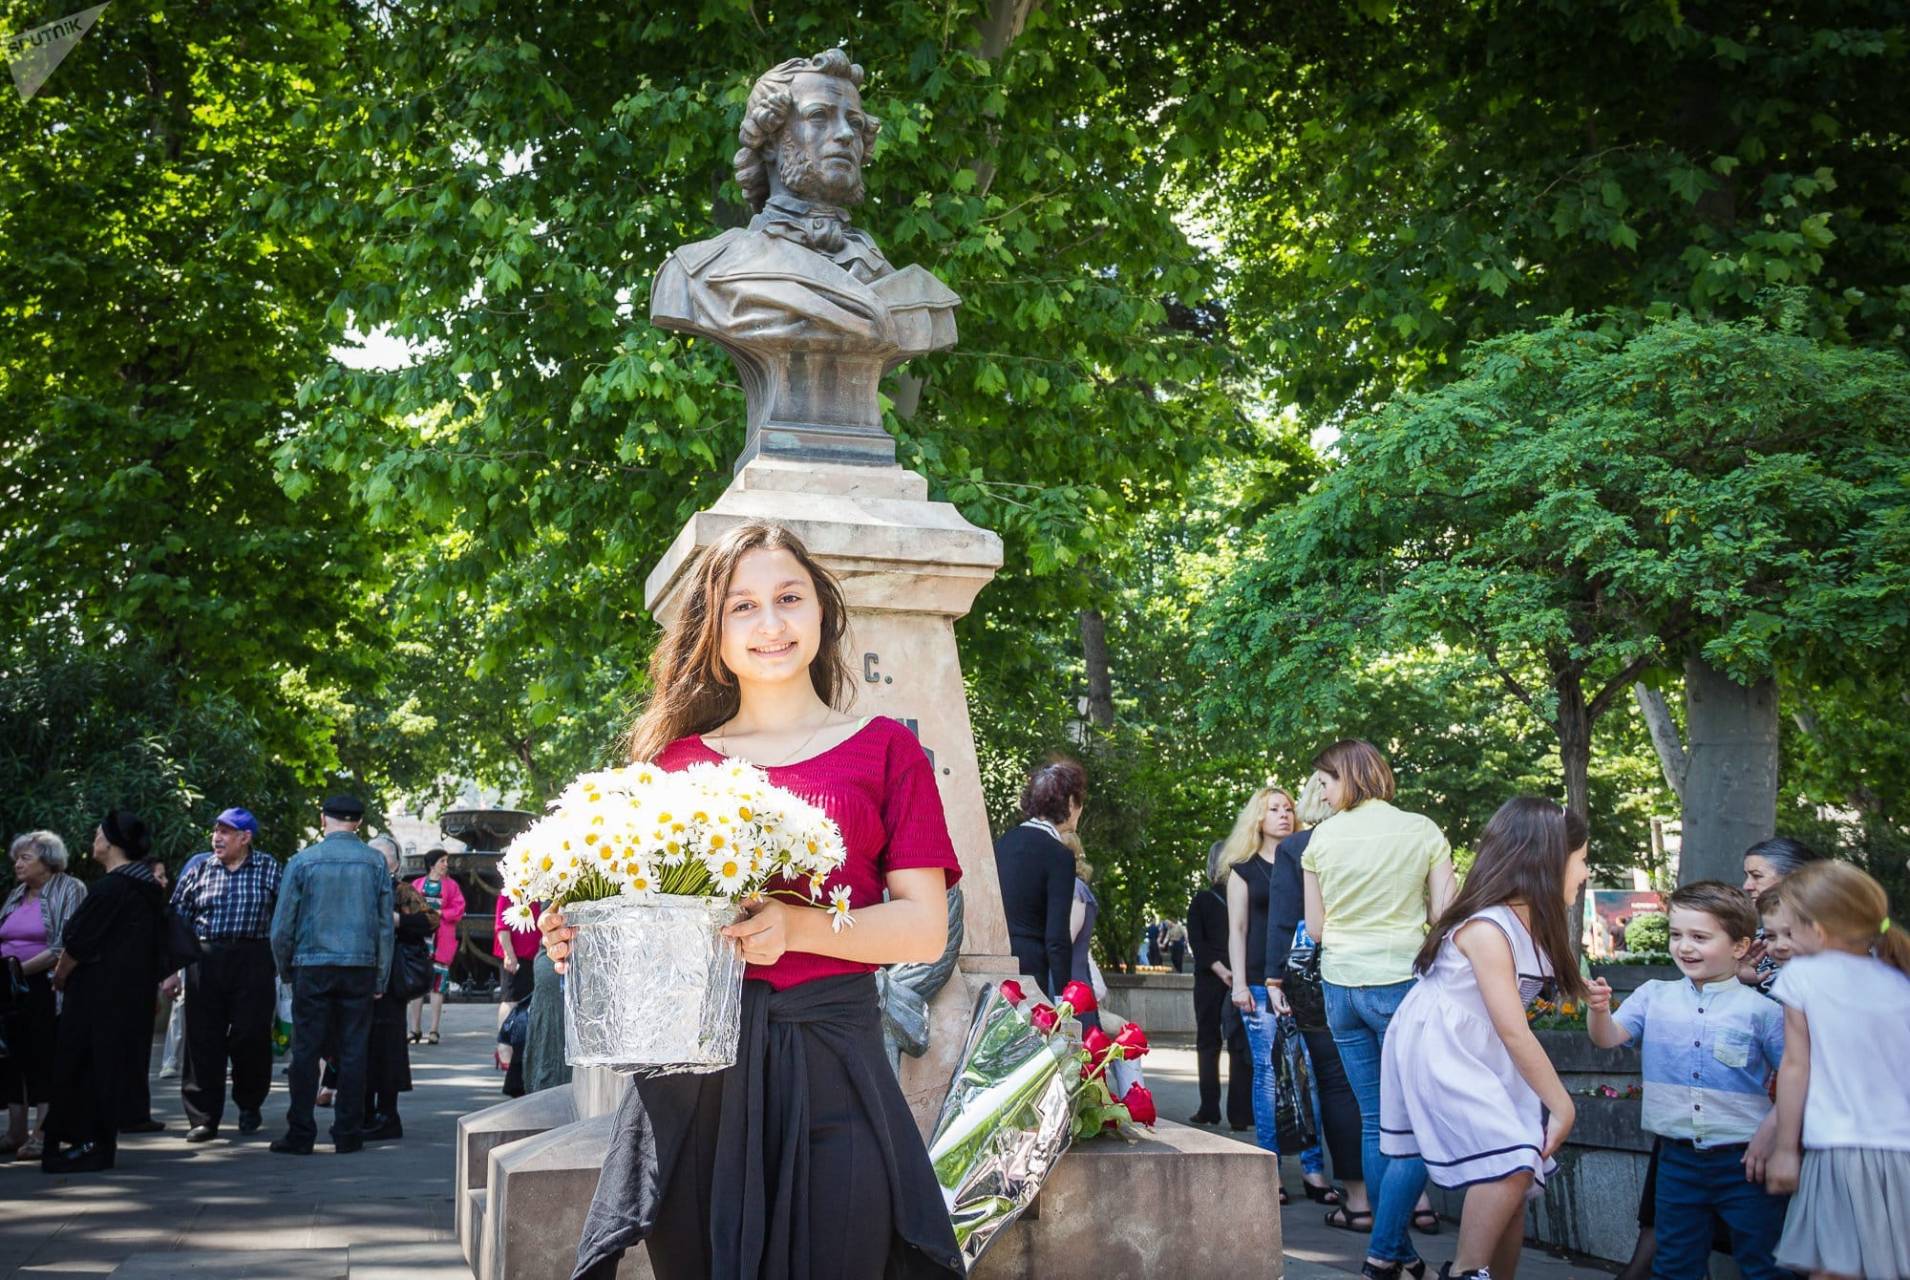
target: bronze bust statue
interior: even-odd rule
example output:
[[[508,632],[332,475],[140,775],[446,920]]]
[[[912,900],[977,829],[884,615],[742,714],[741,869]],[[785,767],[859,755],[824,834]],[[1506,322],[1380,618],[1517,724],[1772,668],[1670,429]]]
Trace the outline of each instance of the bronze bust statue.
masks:
[[[661,327],[709,337],[726,347],[741,374],[749,405],[749,442],[736,468],[759,455],[866,465],[893,465],[895,443],[882,428],[877,388],[881,376],[913,356],[954,345],[956,294],[919,265],[895,269],[867,234],[853,226],[848,211],[865,197],[861,170],[880,127],[861,107],[862,68],[833,48],[817,55],[783,62],[757,79],[748,99],[735,160],[736,177],[756,214],[748,225],[677,249],[665,260],[652,286],[651,319]]]

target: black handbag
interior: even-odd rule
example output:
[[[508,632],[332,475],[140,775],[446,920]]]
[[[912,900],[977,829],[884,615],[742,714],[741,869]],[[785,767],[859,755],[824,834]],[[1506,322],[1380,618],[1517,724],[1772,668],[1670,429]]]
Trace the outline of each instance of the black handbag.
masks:
[[[1318,944],[1309,944],[1290,949],[1282,989],[1287,998],[1295,1022],[1301,1030],[1316,1031],[1328,1029],[1321,975]]]
[[[396,940],[394,945],[386,994],[405,1003],[429,993],[433,978],[433,957],[429,946],[425,940]]]
[[[1276,1039],[1273,1054],[1277,1143],[1281,1154],[1296,1154],[1318,1144],[1318,1128],[1312,1102],[1311,1071],[1299,1028],[1291,1016],[1281,1016],[1276,1021]]]

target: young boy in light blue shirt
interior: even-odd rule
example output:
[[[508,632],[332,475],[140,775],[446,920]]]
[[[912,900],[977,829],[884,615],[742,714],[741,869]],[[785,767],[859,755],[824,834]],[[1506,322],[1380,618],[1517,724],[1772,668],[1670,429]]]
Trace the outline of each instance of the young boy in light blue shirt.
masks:
[[[1644,1082],[1643,1127],[1659,1136],[1654,1280],[1696,1280],[1706,1275],[1714,1214],[1725,1222],[1731,1233],[1733,1253],[1746,1280],[1781,1280],[1788,1275],[1773,1260],[1788,1200],[1765,1191],[1759,1166],[1769,1153],[1774,1132],[1768,1085],[1783,1054],[1783,1009],[1738,978],[1739,966],[1758,929],[1756,907],[1742,890],[1715,880],[1684,885],[1670,897],[1670,952],[1685,977],[1677,981],[1648,981],[1613,1013],[1609,984],[1595,980],[1588,1004],[1588,1033],[1603,1048],[1635,1043],[1641,1051]]]

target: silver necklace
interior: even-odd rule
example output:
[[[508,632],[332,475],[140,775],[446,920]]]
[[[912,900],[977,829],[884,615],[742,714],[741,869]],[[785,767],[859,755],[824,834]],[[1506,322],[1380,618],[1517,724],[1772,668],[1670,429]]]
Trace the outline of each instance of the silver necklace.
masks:
[[[815,726],[807,736],[791,751],[779,760],[772,762],[756,762],[762,767],[781,767],[793,760],[808,746],[827,723],[827,719]],[[728,738],[726,732],[718,735],[722,746],[722,754],[727,756],[731,754],[728,747]]]

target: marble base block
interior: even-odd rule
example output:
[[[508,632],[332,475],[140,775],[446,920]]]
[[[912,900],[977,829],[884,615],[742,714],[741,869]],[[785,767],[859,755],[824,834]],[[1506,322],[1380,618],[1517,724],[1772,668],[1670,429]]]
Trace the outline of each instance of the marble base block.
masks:
[[[975,1280],[1228,1280],[1280,1276],[1282,1249],[1277,1160],[1268,1152],[1187,1126],[1162,1120],[1149,1138],[1133,1144],[1106,1137],[1071,1148],[1049,1176],[1031,1210],[994,1244],[971,1274]]]

